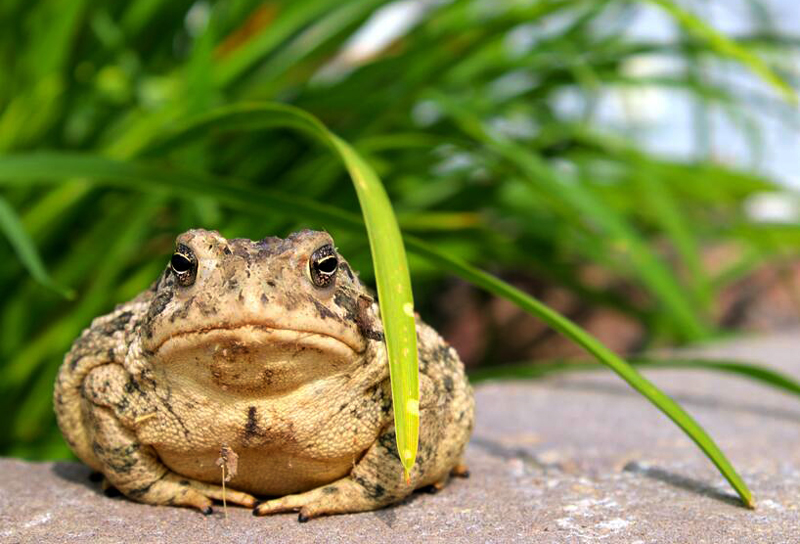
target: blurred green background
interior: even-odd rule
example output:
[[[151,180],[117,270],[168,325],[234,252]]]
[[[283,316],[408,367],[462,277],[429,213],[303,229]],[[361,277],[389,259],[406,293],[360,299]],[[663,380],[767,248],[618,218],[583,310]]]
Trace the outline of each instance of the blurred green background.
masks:
[[[328,152],[285,130],[213,135],[169,154],[141,156],[146,147],[181,120],[230,103],[272,100],[292,104],[311,112],[368,158],[384,181],[403,229],[510,281],[576,320],[619,352],[634,352],[796,322],[799,304],[794,279],[800,228],[786,217],[799,206],[795,194],[756,168],[764,147],[762,118],[779,123],[791,138],[799,136],[793,87],[797,82],[798,37],[781,30],[767,4],[758,1],[472,0],[386,2],[381,0],[218,1],[4,0],[0,4],[0,155],[47,150],[71,151],[214,174],[224,182],[250,184],[358,211],[356,196],[344,171]],[[0,243],[0,411],[0,455],[49,458],[69,456],[52,416],[51,391],[56,370],[73,339],[97,316],[142,291],[165,267],[176,234],[193,227],[216,229],[227,237],[283,236],[299,228],[329,228],[344,256],[372,283],[366,234],[340,231],[311,216],[244,214],[189,190],[177,197],[144,183],[139,191],[98,186],[82,178],[59,184],[20,183],[0,185],[0,224],[7,236]],[[454,343],[470,367],[574,354],[570,347],[530,317],[409,255],[418,310]],[[652,92],[677,96],[690,112],[688,134],[674,135],[689,153],[662,154],[649,124]],[[733,36],[715,31],[707,16],[713,3],[735,5],[747,25]],[[30,275],[37,262],[18,241],[29,236],[56,285],[75,290],[71,301]],[[659,16],[668,37],[629,31],[639,20]],[[733,132],[754,160],[742,159],[713,128],[721,122],[726,139]],[[732,72],[752,74],[741,80],[723,76]],[[609,103],[622,113],[609,122]]]

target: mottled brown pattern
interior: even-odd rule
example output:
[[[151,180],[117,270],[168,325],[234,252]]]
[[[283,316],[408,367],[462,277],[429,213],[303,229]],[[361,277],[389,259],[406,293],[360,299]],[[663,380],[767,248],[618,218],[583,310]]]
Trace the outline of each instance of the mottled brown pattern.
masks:
[[[408,484],[404,481],[396,447],[382,325],[375,301],[338,254],[339,270],[322,288],[314,284],[307,270],[316,250],[334,242],[325,232],[301,231],[285,239],[227,240],[214,232],[193,229],[177,238],[181,254],[177,264],[193,263],[191,271],[167,272],[136,299],[93,321],[66,356],[55,385],[54,404],[61,430],[74,452],[129,498],[145,503],[190,506],[207,513],[222,495],[220,467],[216,463],[223,445],[238,455],[238,471],[227,486],[227,501],[255,507],[255,494],[282,497],[257,505],[256,515],[299,510],[301,521],[320,515],[371,510],[399,501],[415,489],[444,482],[458,466],[473,423],[473,396],[456,353],[431,328],[418,321],[421,380],[419,455]]]

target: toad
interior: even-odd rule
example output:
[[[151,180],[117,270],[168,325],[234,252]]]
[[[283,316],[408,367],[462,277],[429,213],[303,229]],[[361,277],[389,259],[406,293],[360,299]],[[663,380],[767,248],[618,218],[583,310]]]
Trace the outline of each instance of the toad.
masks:
[[[461,458],[473,426],[474,396],[456,352],[434,330],[417,318],[420,382],[420,435],[417,461],[406,482],[396,446],[388,368],[383,329],[376,301],[337,251],[328,233],[304,230],[284,238],[271,237],[258,241],[224,238],[216,232],[194,229],[179,236],[167,268],[147,291],[91,323],[66,356],[55,383],[54,406],[61,432],[76,455],[128,498],[147,504],[188,506],[211,514],[213,501],[224,496],[218,458],[224,449],[238,454],[238,469],[224,490],[227,501],[252,508],[255,516],[298,510],[300,522],[320,515],[367,511],[398,502],[418,488],[440,488],[450,476],[466,474]],[[259,503],[255,497],[274,497]]]

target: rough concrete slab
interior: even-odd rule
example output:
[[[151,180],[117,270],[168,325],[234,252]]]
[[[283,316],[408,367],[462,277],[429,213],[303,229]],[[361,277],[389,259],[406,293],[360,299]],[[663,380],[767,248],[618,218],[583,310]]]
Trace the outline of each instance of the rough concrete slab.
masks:
[[[603,373],[583,373],[533,382],[491,383],[477,387],[478,422],[467,456],[473,477],[455,481],[437,495],[417,494],[401,505],[376,512],[319,519],[299,525],[294,514],[255,519],[246,509],[230,508],[228,521],[219,507],[210,518],[186,509],[140,505],[121,498],[107,499],[88,478],[88,469],[76,463],[29,463],[13,459],[0,460],[0,542],[14,542],[451,542],[682,543],[800,543],[800,400],[738,378],[705,371],[652,370],[647,374],[688,409],[718,442],[755,493],[759,507],[754,511],[743,508],[715,469],[673,425],[614,376]],[[765,338],[743,340],[702,349],[703,355],[763,361],[800,379],[800,332]]]

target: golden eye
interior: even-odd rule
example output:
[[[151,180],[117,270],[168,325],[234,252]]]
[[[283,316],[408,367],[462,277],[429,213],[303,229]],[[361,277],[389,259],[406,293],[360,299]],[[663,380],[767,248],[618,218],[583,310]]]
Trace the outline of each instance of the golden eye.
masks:
[[[311,256],[309,260],[309,275],[313,284],[318,287],[322,288],[333,284],[338,267],[338,258],[332,246],[328,244],[317,249]]]
[[[183,244],[179,244],[170,261],[170,267],[179,284],[184,287],[192,285],[195,281],[197,269],[197,260],[192,249]]]

